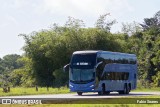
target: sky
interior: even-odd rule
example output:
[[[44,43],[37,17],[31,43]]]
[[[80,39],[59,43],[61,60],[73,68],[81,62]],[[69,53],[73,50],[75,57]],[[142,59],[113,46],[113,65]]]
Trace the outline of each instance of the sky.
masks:
[[[0,0],[0,58],[1,58],[6,55],[11,54],[17,54],[21,55],[25,52],[21,49],[25,44],[25,42],[22,37],[18,36],[20,34],[29,34],[34,31],[39,31],[42,29],[49,29],[52,25],[52,24],[56,23],[63,26],[67,20],[69,16],[74,18],[79,19],[84,21],[86,27],[94,27],[94,25],[99,16],[110,12],[110,16],[107,17],[107,20],[111,20],[115,19],[118,23],[117,23],[112,27],[111,31],[114,32],[121,31],[121,27],[122,23],[131,23],[134,21],[139,23],[143,23],[143,19],[145,18],[149,18],[153,17],[154,14],[160,10],[160,0],[104,0]]]

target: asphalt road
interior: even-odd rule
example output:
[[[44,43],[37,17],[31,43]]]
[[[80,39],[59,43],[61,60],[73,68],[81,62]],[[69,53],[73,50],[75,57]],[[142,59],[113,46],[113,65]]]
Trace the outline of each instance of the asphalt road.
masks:
[[[47,98],[54,98],[52,99],[59,98],[57,99],[62,98],[67,98],[65,99],[74,98],[79,98],[77,99],[82,98],[119,98],[123,97],[123,98],[127,97],[131,97],[144,96],[149,96],[156,95],[160,96],[160,92],[130,92],[130,94],[126,95],[120,95],[116,92],[113,92],[108,95],[99,95],[96,93],[83,93],[83,94],[82,96],[78,96],[76,93],[64,94],[51,94],[47,95],[49,94],[43,95],[30,95],[16,96],[12,96],[0,97],[1,98],[42,98],[40,99]]]

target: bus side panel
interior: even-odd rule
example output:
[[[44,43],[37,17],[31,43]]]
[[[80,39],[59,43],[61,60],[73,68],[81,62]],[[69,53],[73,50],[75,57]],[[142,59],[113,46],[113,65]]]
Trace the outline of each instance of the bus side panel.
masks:
[[[107,73],[112,72],[128,72],[129,74],[128,80],[101,80],[99,87],[100,85],[101,87],[104,82],[105,86],[106,91],[116,91],[123,90],[124,88],[124,84],[127,83],[129,85],[131,85],[131,90],[136,88],[136,84],[137,78],[136,80],[135,75],[137,75],[137,65],[127,64],[108,64],[106,65],[102,75],[104,74],[104,72],[109,72]]]
[[[108,91],[112,92],[113,91],[119,91],[124,89],[124,85],[126,82],[125,81],[117,80],[104,80],[100,82],[101,85],[99,86],[102,86],[102,84],[105,84],[105,90]]]

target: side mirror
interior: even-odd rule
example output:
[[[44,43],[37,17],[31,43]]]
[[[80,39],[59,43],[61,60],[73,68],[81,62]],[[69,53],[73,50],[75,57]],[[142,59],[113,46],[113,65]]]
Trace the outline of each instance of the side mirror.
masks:
[[[69,71],[69,65],[71,64],[68,64],[64,66],[63,69],[64,72]]]
[[[95,68],[96,68],[104,62],[103,61],[99,62],[98,64],[96,64]]]
[[[96,77],[99,82],[102,74],[102,70],[101,70],[97,67],[101,67],[99,66],[103,65],[103,61],[102,61],[98,63],[97,63],[95,67]]]

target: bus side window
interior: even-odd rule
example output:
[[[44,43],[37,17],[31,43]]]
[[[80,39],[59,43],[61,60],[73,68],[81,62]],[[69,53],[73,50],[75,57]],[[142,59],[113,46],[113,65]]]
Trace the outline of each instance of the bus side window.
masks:
[[[100,57],[97,58],[97,63],[102,62],[100,61],[104,61],[104,58]]]
[[[102,79],[101,75],[102,75],[104,67],[105,65],[103,60],[103,63],[102,63],[97,67],[96,72],[96,77],[98,77],[98,80]]]
[[[134,58],[134,60],[133,64],[136,64],[136,58]]]
[[[104,73],[101,79],[101,80],[105,80],[105,73]]]
[[[136,79],[136,74],[134,74],[134,79]]]

